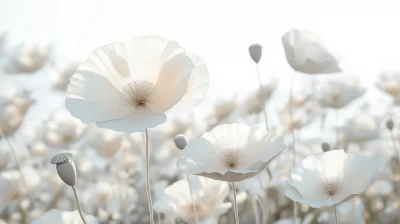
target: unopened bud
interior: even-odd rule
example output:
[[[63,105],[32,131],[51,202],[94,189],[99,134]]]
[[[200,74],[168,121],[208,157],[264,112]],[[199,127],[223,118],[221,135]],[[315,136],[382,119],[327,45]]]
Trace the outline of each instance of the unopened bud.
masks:
[[[258,44],[254,44],[249,47],[249,52],[252,59],[255,63],[259,63],[260,59],[261,59],[262,51],[262,46]]]
[[[175,145],[180,149],[182,150],[187,146],[188,142],[188,141],[187,137],[181,134],[177,135],[174,138]]]
[[[329,143],[324,142],[324,144],[323,142],[321,146],[323,151],[325,152],[330,151],[330,147],[331,148]]]
[[[75,186],[77,177],[75,165],[71,159],[73,155],[69,152],[61,152],[52,157],[51,162],[52,164],[56,164],[56,166],[57,172],[59,176],[67,185],[71,186]]]
[[[386,126],[389,130],[392,130],[394,126],[394,124],[393,120],[389,119],[388,121],[387,119]]]

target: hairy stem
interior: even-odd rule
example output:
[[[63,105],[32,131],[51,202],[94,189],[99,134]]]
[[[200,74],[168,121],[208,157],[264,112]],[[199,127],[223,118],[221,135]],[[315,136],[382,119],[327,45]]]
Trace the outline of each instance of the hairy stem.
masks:
[[[74,194],[76,202],[78,209],[79,214],[84,224],[87,224],[84,218],[80,205],[76,190],[75,186],[72,186],[72,187]]]
[[[259,71],[258,62],[256,65],[257,71],[257,75],[260,87],[261,95],[261,100],[262,100],[265,94],[265,90],[263,85],[262,84],[261,77],[259,73]],[[264,120],[265,121],[266,131],[269,131],[268,119],[267,114],[265,106],[266,108],[266,106],[263,101],[263,108],[262,106],[263,110]]]
[[[152,201],[150,189],[149,178],[149,158],[148,135],[148,131],[146,128],[145,132],[146,142],[146,179],[146,190],[149,206],[149,212],[150,224],[154,224],[153,215]]]
[[[237,203],[236,195],[236,191],[235,182],[232,182],[232,188],[234,196],[234,205],[235,219],[235,223],[238,224],[239,224],[238,206]]]

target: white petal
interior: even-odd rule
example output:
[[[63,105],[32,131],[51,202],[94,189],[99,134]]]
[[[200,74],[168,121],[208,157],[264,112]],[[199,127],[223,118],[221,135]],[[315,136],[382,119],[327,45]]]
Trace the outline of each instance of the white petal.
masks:
[[[379,171],[381,164],[379,160],[372,158],[364,157],[360,156],[356,156],[348,154],[347,158],[345,162],[344,167],[345,172],[344,173],[343,188],[347,191],[349,195],[352,194],[359,194],[363,192],[372,182],[376,176]]]
[[[184,50],[177,42],[173,41],[169,41],[161,37],[155,36],[142,36],[131,39],[127,42],[127,46],[129,54],[130,61],[129,62],[129,66],[131,73],[131,79],[136,80],[146,80],[156,84],[157,79],[163,66],[166,61],[175,56],[184,52]]]
[[[209,72],[204,62],[201,58],[197,56],[192,54],[193,55],[189,55],[190,58],[195,65],[191,75],[188,81],[186,93],[178,103],[172,108],[167,113],[172,113],[186,109],[190,109],[200,104],[204,99],[208,90],[209,86]]]
[[[163,114],[155,114],[148,112],[143,112],[139,113],[134,113],[128,116],[121,118],[113,120],[98,122],[95,125],[101,128],[105,128],[120,132],[132,133],[146,131],[144,129],[153,128],[162,123],[166,122],[166,116]]]
[[[165,62],[165,63],[161,70],[158,78],[156,84],[156,90],[159,96],[157,102],[151,105],[151,110],[155,113],[163,113],[170,109],[182,99],[186,92],[189,78],[194,67],[194,65],[188,56],[184,54],[180,54]]]
[[[296,188],[301,195],[306,199],[312,201],[323,201],[328,199],[324,193],[322,183],[320,179],[318,174],[314,171],[312,170],[308,170],[301,168],[296,167],[291,170],[290,179],[286,182]]]
[[[319,208],[325,205],[324,204],[322,201],[312,201],[308,200],[302,196],[299,192],[295,187],[291,185],[286,183],[285,186],[285,190],[284,194],[289,198],[294,201],[304,204],[308,205],[314,208]]]
[[[111,43],[100,47],[95,50],[89,55],[88,59],[79,66],[78,70],[82,70],[91,72],[96,73],[107,78],[111,83],[119,89],[120,87],[130,79],[130,72],[128,62],[130,61],[128,49],[125,43],[117,42],[115,43]]]
[[[89,123],[120,118],[126,116],[132,112],[133,108],[130,107],[122,102],[120,97],[120,93],[107,78],[98,74],[88,71],[78,71],[71,77],[71,81],[68,87],[65,105],[72,115],[78,118],[85,123]]]

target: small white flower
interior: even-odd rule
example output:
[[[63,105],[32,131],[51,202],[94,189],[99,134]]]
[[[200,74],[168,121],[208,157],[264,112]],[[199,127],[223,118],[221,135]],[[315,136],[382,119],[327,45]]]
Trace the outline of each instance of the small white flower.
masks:
[[[343,150],[333,150],[317,155],[312,155],[303,160],[302,162],[292,169],[290,177],[285,186],[285,195],[295,201],[317,208],[325,206],[331,206],[350,199],[355,196],[363,192],[374,180],[377,177],[381,164],[377,159],[360,156],[357,156],[345,153]]]
[[[140,36],[123,43],[119,42],[108,44],[95,50],[86,61],[82,63],[77,72],[72,76],[67,91],[66,106],[72,115],[80,119],[85,123],[94,123],[99,127],[124,132],[141,132],[148,128],[152,128],[166,121],[167,114],[184,109],[189,109],[199,104],[203,100],[208,88],[208,71],[202,59],[194,55],[189,55],[176,41],[170,41],[157,36]]]
[[[203,136],[190,142],[182,152],[177,164],[180,169],[189,174],[193,174],[203,176],[214,179],[231,182],[238,182],[256,175],[268,165],[270,161],[281,153],[286,147],[283,143],[283,138],[279,136],[257,129],[253,129],[246,125],[234,123],[236,124],[230,124],[217,126],[210,132],[203,134]]]
[[[65,91],[70,81],[71,76],[77,71],[79,64],[80,63],[72,62],[71,63],[63,64],[58,64],[50,73],[50,78],[51,84],[53,89]]]
[[[79,140],[83,133],[85,129],[85,125],[79,120],[72,116],[65,110],[60,110],[51,115],[51,116],[44,124],[43,137],[46,143],[53,146],[62,146],[71,144]]]
[[[398,98],[400,98],[400,72],[387,71],[381,73],[379,79],[377,83],[377,87],[391,96],[395,99]]]
[[[341,108],[346,106],[362,95],[367,91],[360,85],[359,80],[354,77],[350,76],[349,77],[345,77],[332,77],[328,78],[321,84],[318,99],[321,105],[328,107],[338,109],[336,108]]]
[[[282,41],[284,48],[287,60],[290,66],[296,71],[304,73],[316,75],[316,74],[333,73],[342,72],[338,64],[338,60],[327,50],[322,41],[315,33],[309,31],[296,29],[292,29],[284,34],[282,37]]]
[[[218,223],[219,217],[227,211],[232,206],[231,203],[224,203],[225,198],[228,196],[229,188],[228,184],[224,182],[212,180],[201,177],[191,177],[191,183],[193,194],[191,197],[189,185],[187,180],[180,180],[167,187],[164,191],[164,196],[160,197],[160,199],[155,202],[154,209],[159,212],[169,215],[175,218],[179,217],[190,223],[195,223],[195,214],[193,204],[194,203],[200,224],[205,224]],[[191,200],[193,195],[193,201]]]
[[[33,221],[32,224],[56,224],[54,223],[61,224],[80,224],[82,223],[81,219],[77,210],[73,211],[62,211],[54,209],[48,211],[38,218]],[[85,219],[87,223],[88,224],[96,224],[98,223],[97,219],[94,216],[90,215],[85,215]]]
[[[351,118],[346,121],[344,126],[339,129],[341,134],[343,134],[343,138],[344,138],[346,142],[361,143],[379,138],[380,134],[380,119],[365,112],[363,112]]]
[[[5,67],[5,72],[10,73],[25,73],[34,72],[42,68],[46,61],[49,55],[50,51],[50,46],[43,44],[20,44],[16,49],[14,55],[12,55]]]

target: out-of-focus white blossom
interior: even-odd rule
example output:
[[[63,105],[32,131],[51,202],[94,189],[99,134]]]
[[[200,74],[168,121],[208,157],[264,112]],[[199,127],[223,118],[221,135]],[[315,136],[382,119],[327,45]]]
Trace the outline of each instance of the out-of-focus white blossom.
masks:
[[[377,87],[388,94],[394,99],[395,103],[396,103],[400,102],[400,76],[400,72],[386,71],[388,72],[382,72],[379,77],[377,84]]]
[[[47,60],[50,52],[50,46],[46,44],[41,44],[25,43],[19,45],[14,51],[13,55],[11,55],[4,69],[8,73],[26,73],[35,72],[43,67]]]
[[[32,224],[56,224],[54,223],[61,224],[80,224],[83,222],[82,221],[77,210],[73,211],[62,211],[54,209],[52,209],[33,221]],[[94,216],[90,215],[85,215],[85,221],[89,224],[97,224],[98,222],[97,220]]]
[[[379,138],[381,129],[380,128],[380,119],[365,112],[363,112],[346,121],[343,127],[340,128],[339,131],[341,133],[342,137],[347,144],[351,142],[356,143],[361,143]]]
[[[66,90],[69,83],[70,83],[70,79],[71,77],[76,71],[78,69],[79,63],[75,62],[70,62],[72,63],[65,63],[57,65],[51,72],[50,70],[50,78],[51,84],[53,89],[58,90],[64,91]]]

